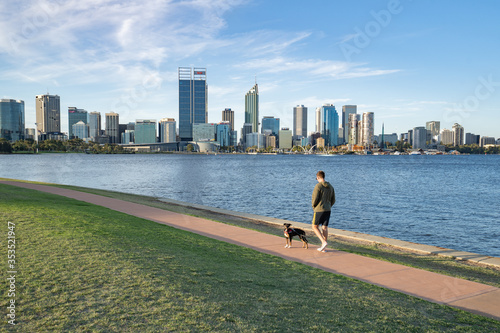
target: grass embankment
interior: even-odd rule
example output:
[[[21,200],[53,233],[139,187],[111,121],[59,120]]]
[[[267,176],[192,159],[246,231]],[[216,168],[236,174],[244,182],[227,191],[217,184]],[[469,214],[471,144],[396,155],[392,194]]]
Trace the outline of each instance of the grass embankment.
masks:
[[[374,244],[361,241],[357,242],[333,238],[328,242],[332,248],[377,259],[417,268],[494,286],[500,288],[500,269],[467,261],[458,260],[448,257],[433,255],[425,255],[413,253],[381,244]],[[283,232],[282,227],[263,222],[215,213],[211,211],[204,210],[162,202],[153,197],[143,196],[118,192],[72,186],[49,184],[54,186],[61,187],[114,198],[185,214],[192,215],[276,235],[281,237]],[[320,245],[316,237],[311,231],[308,238],[312,244]]]
[[[2,239],[6,239],[8,221],[15,222],[18,278],[16,282],[17,326],[9,328],[4,315],[3,331],[35,332],[50,331],[86,332],[91,331],[121,332],[196,331],[316,331],[462,331],[500,331],[500,322],[377,287],[300,264],[120,213],[101,207],[62,197],[0,184],[0,219],[2,227]],[[8,300],[4,295],[1,305],[5,310]],[[2,257],[6,258],[6,246],[2,246]]]

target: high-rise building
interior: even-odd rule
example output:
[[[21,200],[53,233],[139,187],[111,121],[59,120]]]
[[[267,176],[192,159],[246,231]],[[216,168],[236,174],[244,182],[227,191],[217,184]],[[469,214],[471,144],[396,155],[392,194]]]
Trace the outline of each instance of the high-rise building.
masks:
[[[258,87],[257,83],[245,94],[245,123],[252,123],[252,132],[259,132],[259,124],[258,120],[259,116],[259,98]]]
[[[412,139],[413,145],[413,149],[426,149],[427,131],[425,127],[415,127],[413,130],[413,141]]]
[[[102,129],[101,122],[101,116],[100,112],[90,112],[89,117],[89,135],[90,139],[95,141],[101,134],[101,127]]]
[[[360,134],[358,130],[358,124],[360,120],[360,116],[359,115],[355,113],[351,113],[350,115],[349,113],[348,128],[348,144],[353,145],[358,145],[360,142],[359,138]]]
[[[258,149],[265,148],[266,140],[265,135],[260,133],[253,132],[251,133],[246,134],[246,143],[245,148],[254,147]]]
[[[76,123],[72,124],[71,127],[72,138],[78,138],[83,140],[88,139],[88,134],[89,130],[88,129],[88,125],[83,121],[81,120]]]
[[[325,140],[325,146],[338,146],[339,119],[338,114],[333,104],[326,104],[322,106],[322,111],[323,125],[322,136]]]
[[[147,144],[156,143],[156,120],[148,119],[139,119],[135,121],[134,140],[134,144]],[[125,133],[126,129],[124,132]]]
[[[321,133],[323,129],[322,128],[321,109],[322,111],[321,107],[317,107],[319,108],[316,108],[315,117],[315,132],[317,132]]]
[[[366,147],[368,147],[373,144],[374,130],[374,113],[372,112],[365,112],[362,116],[362,140],[361,144],[365,146]]]
[[[176,123],[175,119],[171,118],[164,118],[159,121],[159,142],[166,143],[176,142]]]
[[[48,95],[36,95],[36,119],[37,129],[38,135],[49,133],[61,133],[60,114],[60,97],[57,95]]]
[[[308,108],[303,105],[297,105],[297,106],[293,108],[293,139],[299,139],[305,137],[307,137],[307,109]]]
[[[426,129],[429,133],[430,131],[431,139],[435,142],[437,137],[440,133],[440,121],[428,121],[430,122],[426,122]]]
[[[120,143],[119,130],[119,114],[118,114],[114,112],[110,112],[105,114],[106,120],[105,130],[106,134],[109,138],[109,143]]]
[[[453,131],[447,129],[443,129],[441,132],[441,138],[440,140],[443,145],[449,145],[453,144]]]
[[[206,68],[202,68],[178,67],[179,93],[179,136],[181,141],[193,141],[193,124],[198,123],[207,123],[208,117],[208,93]]]
[[[495,145],[496,142],[494,137],[486,137],[484,136],[480,138],[480,146],[483,147],[487,145]]]
[[[468,145],[476,144],[479,145],[480,143],[480,135],[476,135],[471,133],[466,133],[465,136],[465,144]]]
[[[217,124],[213,123],[197,123],[193,124],[193,141],[215,141],[216,137],[216,130]]]
[[[81,121],[85,124],[88,124],[88,113],[87,111],[83,109],[79,109],[75,107],[68,107],[68,135],[69,139],[71,139],[75,136],[73,132],[72,126],[77,123]],[[87,139],[88,135],[88,133],[86,137]]]
[[[357,112],[357,105],[344,105],[342,108],[342,118],[343,138],[343,143],[349,143],[349,129],[350,131],[349,122],[349,118],[351,114],[356,114]]]
[[[234,111],[231,110],[231,108],[226,108],[226,109],[222,111],[222,121],[226,121],[230,123],[230,130],[233,131],[234,131]]]
[[[264,133],[265,130],[271,130],[271,134],[275,136],[279,136],[280,124],[280,118],[275,118],[271,116],[270,116],[263,117],[262,122],[261,132]]]
[[[453,145],[456,146],[464,145],[464,128],[460,125],[457,123],[455,123],[452,128],[453,134]]]
[[[220,123],[216,125],[216,140],[219,144],[220,147],[228,147],[232,145],[231,138],[231,131],[230,126],[231,126],[229,121],[225,122],[220,122]]]
[[[25,108],[24,101],[20,100],[6,99],[0,99],[0,138],[8,140],[12,142],[19,140],[25,139]]]
[[[293,145],[292,134],[293,134],[292,131],[289,130],[289,128],[282,128],[279,132],[279,148],[282,149],[291,149]]]

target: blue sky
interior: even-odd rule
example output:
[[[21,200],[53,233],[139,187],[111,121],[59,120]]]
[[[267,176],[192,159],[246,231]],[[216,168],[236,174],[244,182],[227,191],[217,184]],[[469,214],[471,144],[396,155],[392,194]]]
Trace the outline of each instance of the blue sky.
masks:
[[[258,78],[260,97],[260,116],[280,117],[282,127],[292,127],[292,108],[302,103],[309,108],[308,131],[314,130],[314,110],[325,103],[333,103],[340,112],[343,104],[358,104],[358,113],[375,112],[375,133],[379,135],[383,122],[387,133],[401,133],[432,120],[441,121],[441,128],[449,128],[457,121],[467,132],[500,138],[500,27],[498,23],[500,8],[498,1],[429,1],[425,0],[375,1],[344,1],[194,0],[190,1],[146,0],[119,1],[107,0],[5,0],[0,3],[0,97],[25,100],[27,127],[35,127],[35,95],[47,93],[60,95],[61,101],[62,129],[67,132],[67,108],[71,106],[104,113],[114,111],[119,113],[121,123],[143,119],[178,118],[177,67],[207,67],[209,89],[209,122],[219,122],[223,108],[232,108],[235,112],[235,127],[239,132],[244,120],[244,96]]]

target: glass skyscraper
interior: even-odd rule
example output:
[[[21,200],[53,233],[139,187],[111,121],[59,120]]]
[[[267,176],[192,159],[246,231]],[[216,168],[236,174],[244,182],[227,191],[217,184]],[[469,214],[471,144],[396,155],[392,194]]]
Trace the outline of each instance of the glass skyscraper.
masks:
[[[179,136],[181,141],[193,141],[193,135],[192,126],[196,123],[207,123],[208,116],[207,103],[207,97],[206,68],[200,68],[178,67],[179,91]]]
[[[268,117],[263,117],[262,122],[262,132],[263,134],[265,130],[270,130],[274,136],[278,137],[280,129],[280,118]]]
[[[355,105],[344,105],[342,108],[342,126],[344,133],[344,143],[348,143],[349,141],[349,119],[351,114],[356,114],[357,112],[357,106]]]
[[[334,105],[330,104],[326,104],[322,106],[323,124],[323,128],[322,135],[325,140],[325,146],[338,146],[339,121],[339,117]]]
[[[252,132],[258,132],[259,124],[258,120],[259,116],[259,98],[258,87],[257,82],[247,93],[245,96],[245,123],[252,123]]]
[[[88,124],[88,113],[87,111],[83,109],[79,109],[75,107],[68,107],[68,121],[69,139],[76,137],[76,136],[73,132],[73,125],[81,121],[85,124]],[[81,138],[83,137],[77,136]]]
[[[24,139],[25,125],[25,116],[24,101],[20,100],[4,99],[0,99],[0,138],[2,138],[13,142],[19,140]]]

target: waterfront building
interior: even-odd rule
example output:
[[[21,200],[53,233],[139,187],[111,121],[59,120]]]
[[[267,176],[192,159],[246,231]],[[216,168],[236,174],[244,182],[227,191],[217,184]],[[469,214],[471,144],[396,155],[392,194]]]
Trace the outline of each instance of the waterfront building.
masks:
[[[75,107],[68,107],[68,134],[69,140],[77,136],[73,133],[73,125],[81,121],[85,124],[88,124],[88,113],[87,111],[83,109],[79,109]],[[88,133],[87,136],[85,137],[88,137]]]
[[[95,141],[101,134],[101,127],[102,129],[101,122],[101,116],[100,112],[90,112],[88,126],[89,124],[89,136],[91,140]]]
[[[272,135],[277,136],[279,135],[280,125],[280,118],[276,118],[267,116],[262,118],[262,125],[261,130],[263,134],[266,130],[270,130]]]
[[[174,118],[164,118],[159,121],[159,142],[163,143],[167,143],[176,142],[176,122]]]
[[[106,120],[106,125],[105,132],[109,139],[109,143],[120,143],[119,130],[119,114],[114,112],[110,112],[105,114]]]
[[[78,138],[87,141],[89,136],[88,133],[89,132],[88,125],[82,120],[81,120],[71,126],[71,130],[72,136],[71,138]]]
[[[496,142],[494,137],[486,137],[484,136],[480,138],[480,146],[483,147],[486,145],[495,145]]]
[[[316,109],[315,116],[315,132],[317,132],[321,133],[322,131],[321,111],[321,107],[317,107]]]
[[[384,134],[383,139],[384,143],[384,147],[388,145],[386,144],[389,143],[391,145],[395,145],[398,140],[398,135],[397,133],[393,133],[391,134]],[[376,140],[379,144],[379,146],[381,146],[382,140],[382,135],[378,135],[380,136],[374,136],[374,140]]]
[[[226,109],[222,111],[222,121],[231,123],[230,124],[230,130],[233,131],[234,131],[234,111],[231,110],[231,108],[226,108]]]
[[[43,134],[50,133],[61,133],[60,114],[60,97],[57,95],[51,95],[48,94],[44,95],[36,95],[36,117],[37,131],[39,136]]]
[[[466,133],[465,136],[465,144],[468,145],[476,144],[479,145],[480,141],[480,135],[476,135],[471,133]]]
[[[136,144],[148,144],[157,142],[156,137],[156,120],[144,119],[140,119],[135,121],[134,142]]]
[[[216,140],[219,144],[220,147],[227,147],[231,146],[231,131],[230,127],[231,125],[229,121],[225,122],[221,122],[216,125]]]
[[[121,143],[124,144],[133,144],[135,140],[135,134],[134,136],[135,130],[130,130],[126,129],[121,135]]]
[[[179,136],[181,141],[193,141],[193,124],[198,123],[207,123],[208,117],[208,93],[206,68],[199,68],[179,67],[178,70],[179,92]]]
[[[464,128],[460,125],[457,123],[455,123],[452,128],[453,134],[453,145],[456,146],[464,145]]]
[[[351,145],[358,145],[360,142],[360,133],[358,130],[358,128],[360,120],[360,115],[359,115],[355,113],[351,113],[350,115],[349,113],[348,126],[349,126],[348,131],[348,144]]]
[[[441,132],[441,136],[440,140],[443,145],[449,145],[453,144],[453,133],[452,131],[447,129],[443,129]]]
[[[325,146],[338,146],[339,119],[338,114],[333,104],[324,104],[322,107],[322,111],[323,127],[322,136],[325,140]]]
[[[267,136],[265,132],[265,138],[266,142],[265,147],[268,148],[268,147],[277,148],[277,143],[276,136],[273,135],[268,133],[267,131]]]
[[[291,149],[293,140],[292,139],[292,131],[287,128],[282,128],[279,132],[279,142],[278,144],[280,149]]]
[[[32,128],[26,128],[25,131],[25,139],[27,140],[31,139],[32,140],[36,140],[36,129]]]
[[[214,123],[194,123],[192,129],[193,127],[193,141],[215,141],[216,139],[216,129],[217,125]]]
[[[427,131],[425,127],[415,127],[413,130],[413,141],[412,139],[413,145],[413,149],[426,149]]]
[[[241,145],[244,147],[246,147],[246,135],[250,133],[252,133],[252,124],[250,123],[244,123],[242,128],[241,131],[241,139],[240,137]]]
[[[428,137],[430,135],[431,143],[433,142],[437,142],[438,137],[440,133],[440,122],[438,121],[430,121],[426,123],[426,129],[428,133]]]
[[[0,99],[0,138],[2,138],[12,142],[19,140],[25,139],[25,106],[24,101],[20,100],[6,99]]]
[[[258,123],[259,115],[259,98],[258,87],[257,82],[247,93],[245,96],[245,123],[252,123],[252,132],[259,132],[259,121]]]
[[[370,147],[373,143],[374,129],[374,113],[372,112],[365,112],[362,116],[362,140],[361,144],[366,147]]]
[[[317,147],[318,148],[324,148],[325,146],[325,139],[321,137],[319,137],[319,139],[318,137],[316,141]]]
[[[356,114],[357,112],[357,105],[344,105],[342,108],[342,130],[343,128],[342,135],[342,141],[340,141],[344,144],[349,143],[349,135],[350,127],[349,123],[350,115],[352,114]]]
[[[413,130],[408,130],[407,137],[407,143],[411,146],[413,146]]]
[[[238,145],[237,138],[237,131],[233,130],[234,131],[230,131],[230,139],[231,143],[230,146],[235,147]]]
[[[304,137],[307,137],[307,112],[308,108],[303,105],[297,105],[297,106],[293,108],[293,139],[300,139]]]
[[[260,133],[253,132],[251,133],[246,134],[246,144],[245,148],[255,147],[259,149],[265,148],[266,138],[265,140],[265,135]]]

